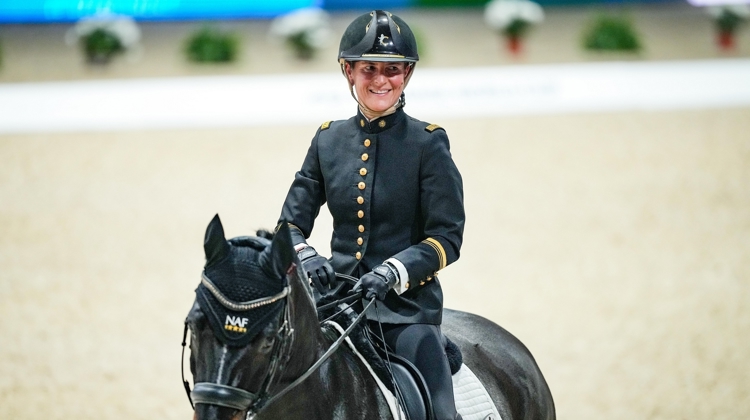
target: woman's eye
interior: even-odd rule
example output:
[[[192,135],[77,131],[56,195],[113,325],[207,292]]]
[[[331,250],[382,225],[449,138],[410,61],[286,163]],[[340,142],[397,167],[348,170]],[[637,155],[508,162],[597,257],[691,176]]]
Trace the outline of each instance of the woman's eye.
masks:
[[[391,66],[386,69],[386,72],[390,75],[396,75],[401,74],[402,71],[400,67],[396,66]]]

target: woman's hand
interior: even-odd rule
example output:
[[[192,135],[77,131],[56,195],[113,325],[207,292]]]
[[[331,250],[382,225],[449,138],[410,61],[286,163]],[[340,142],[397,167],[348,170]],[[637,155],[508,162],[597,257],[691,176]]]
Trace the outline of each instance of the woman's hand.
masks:
[[[365,299],[371,299],[375,297],[379,300],[384,300],[387,293],[398,281],[398,276],[397,272],[390,264],[385,263],[375,267],[372,271],[362,276],[352,289],[353,292],[357,293],[361,292]]]
[[[313,247],[307,246],[298,252],[298,256],[302,265],[302,269],[304,270],[308,277],[315,285],[326,286],[334,282],[335,280],[335,271],[326,258],[318,254]]]

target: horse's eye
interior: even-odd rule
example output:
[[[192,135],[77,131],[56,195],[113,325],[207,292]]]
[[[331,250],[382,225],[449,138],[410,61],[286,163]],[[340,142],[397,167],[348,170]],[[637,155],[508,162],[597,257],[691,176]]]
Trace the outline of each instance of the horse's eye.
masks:
[[[266,354],[270,352],[273,348],[275,341],[275,337],[273,336],[262,336],[259,348],[259,352]]]

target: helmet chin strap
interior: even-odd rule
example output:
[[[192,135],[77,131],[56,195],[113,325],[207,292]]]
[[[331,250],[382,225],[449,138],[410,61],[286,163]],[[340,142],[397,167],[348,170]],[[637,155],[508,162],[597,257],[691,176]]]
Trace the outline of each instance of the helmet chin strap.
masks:
[[[346,73],[345,66],[346,62],[341,61],[341,70],[347,81],[351,95],[358,104],[359,107],[363,114],[370,120],[382,117],[394,113],[397,109],[405,106],[405,96],[404,92],[414,71],[415,63],[408,63],[407,66],[410,70],[404,82],[404,87],[401,95],[397,101],[393,105],[383,112],[374,111],[362,103],[357,97],[354,91],[354,86],[350,79]]]

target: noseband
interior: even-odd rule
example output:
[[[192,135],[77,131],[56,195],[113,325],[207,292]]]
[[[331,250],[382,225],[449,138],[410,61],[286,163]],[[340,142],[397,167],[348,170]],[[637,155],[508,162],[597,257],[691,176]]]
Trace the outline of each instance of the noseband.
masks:
[[[262,298],[247,302],[233,302],[221,293],[203,272],[201,282],[225,308],[236,310],[243,310],[255,309],[275,302],[284,298],[283,322],[276,334],[277,339],[272,352],[272,357],[266,377],[258,394],[232,386],[206,382],[196,383],[192,392],[189,383],[185,380],[184,369],[184,357],[187,334],[189,327],[186,319],[183,333],[181,369],[183,384],[192,407],[195,408],[195,404],[207,404],[231,408],[241,411],[247,410],[246,420],[253,419],[265,406],[281,397],[306,379],[331,356],[365,315],[370,306],[375,303],[375,299],[371,300],[348,328],[308,370],[293,382],[271,397],[268,392],[277,374],[282,371],[290,356],[294,330],[291,326],[289,306],[287,299],[290,291],[290,286],[286,286],[282,292],[273,296]],[[296,265],[292,264],[287,275],[295,270]],[[341,300],[351,300],[354,296],[350,296]]]

